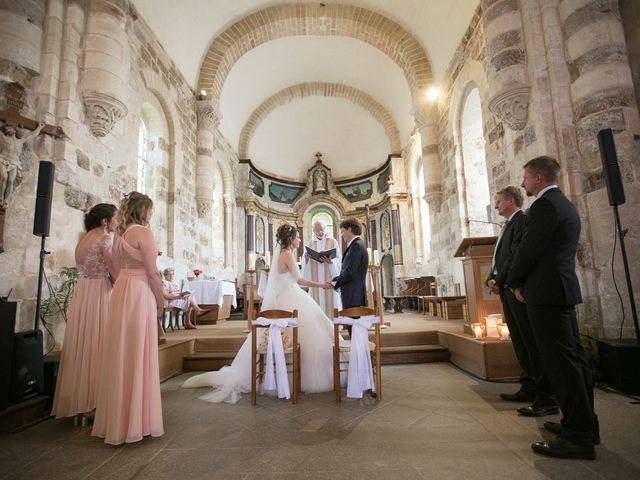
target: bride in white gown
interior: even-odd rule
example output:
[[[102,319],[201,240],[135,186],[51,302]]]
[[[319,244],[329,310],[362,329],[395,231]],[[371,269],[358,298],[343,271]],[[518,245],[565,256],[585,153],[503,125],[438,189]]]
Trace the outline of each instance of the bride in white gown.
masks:
[[[279,245],[275,250],[271,269],[262,304],[262,309],[298,310],[299,341],[301,350],[301,390],[306,393],[333,391],[332,349],[333,339],[333,328],[332,323],[319,306],[300,286],[323,288],[332,288],[331,284],[314,282],[302,279],[292,253],[292,249],[297,249],[301,241],[296,227],[285,224],[278,228],[276,237]],[[230,366],[224,367],[218,371],[206,373],[192,377],[183,384],[184,388],[213,387],[213,391],[198,398],[213,403],[235,403],[241,399],[241,393],[251,392],[251,362],[256,360],[251,358],[251,335],[250,333]],[[266,328],[264,334],[269,334]]]

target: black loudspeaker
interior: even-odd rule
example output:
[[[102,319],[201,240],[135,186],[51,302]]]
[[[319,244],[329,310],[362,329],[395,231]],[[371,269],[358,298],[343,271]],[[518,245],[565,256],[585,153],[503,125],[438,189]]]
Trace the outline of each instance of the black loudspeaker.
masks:
[[[50,219],[53,190],[53,186],[55,170],[55,166],[52,162],[44,161],[39,161],[39,168],[35,211],[33,229],[33,234],[39,236],[49,236]]]
[[[4,408],[9,405],[9,392],[10,390],[14,343],[14,334],[17,302],[0,301],[0,409]]]
[[[51,410],[53,402],[59,369],[60,355],[46,355],[44,358],[44,387],[43,394],[49,397],[47,401],[47,408]]]
[[[14,339],[14,349],[10,395],[11,401],[17,403],[43,393],[44,385],[43,352],[43,338],[41,330],[31,330],[28,331],[16,333]]]
[[[603,129],[598,132],[598,140],[605,181],[608,193],[609,201],[611,206],[624,204],[626,202],[623,184],[617,156],[613,134],[611,129]]]
[[[624,339],[620,340],[608,339],[602,339],[597,341],[600,369],[606,383],[619,390],[625,393],[637,395],[640,394],[640,370],[637,365],[640,365],[640,346],[635,339]]]

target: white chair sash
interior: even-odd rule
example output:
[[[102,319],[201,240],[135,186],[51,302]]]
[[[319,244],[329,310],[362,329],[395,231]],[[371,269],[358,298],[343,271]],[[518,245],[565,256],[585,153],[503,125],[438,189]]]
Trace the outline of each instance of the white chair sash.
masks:
[[[263,385],[266,390],[277,390],[279,398],[290,398],[290,391],[283,344],[281,333],[282,328],[297,326],[297,319],[267,319],[263,317],[259,317],[251,323],[254,325],[269,326],[265,371],[265,376]],[[274,369],[274,359],[275,361],[275,372]]]
[[[368,331],[371,326],[380,322],[380,318],[376,316],[367,316],[354,319],[347,317],[339,317],[334,320],[334,324],[347,325],[352,325],[352,334],[348,369],[347,388],[347,397],[352,398],[362,398],[363,392],[369,389],[376,390],[375,384],[373,380],[373,372],[370,353],[369,340],[369,333]]]

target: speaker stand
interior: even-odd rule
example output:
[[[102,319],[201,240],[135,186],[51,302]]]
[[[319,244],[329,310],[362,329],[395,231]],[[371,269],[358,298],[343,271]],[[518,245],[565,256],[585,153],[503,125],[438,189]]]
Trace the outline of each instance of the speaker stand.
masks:
[[[0,206],[0,253],[4,253],[4,227],[6,215],[6,209],[4,206]]]
[[[636,337],[636,341],[640,346],[640,330],[634,296],[626,250],[625,245],[625,237],[629,229],[622,229],[618,208],[618,205],[613,205],[616,227],[620,241],[620,245],[625,273],[632,315]]]
[[[44,274],[44,264],[45,256],[51,252],[46,251],[45,248],[46,235],[41,235],[41,242],[40,257],[39,266],[38,281],[35,314],[34,330],[38,330],[40,317],[40,310],[42,291],[42,285]]]

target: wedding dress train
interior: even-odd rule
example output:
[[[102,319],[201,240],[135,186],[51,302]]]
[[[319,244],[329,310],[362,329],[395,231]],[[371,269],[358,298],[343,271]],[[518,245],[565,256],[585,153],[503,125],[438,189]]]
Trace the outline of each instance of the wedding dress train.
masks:
[[[331,320],[326,316],[318,304],[296,283],[300,276],[299,272],[278,273],[277,268],[280,248],[276,248],[261,310],[275,309],[290,310],[298,309],[298,335],[301,352],[301,390],[306,393],[324,392],[333,390],[333,369],[332,365],[333,327]],[[198,398],[213,403],[235,403],[241,399],[241,393],[249,393],[251,389],[251,362],[256,360],[251,358],[251,334],[249,334],[230,366],[224,367],[220,371],[209,372],[192,377],[183,383],[183,388],[213,387],[213,391]]]

